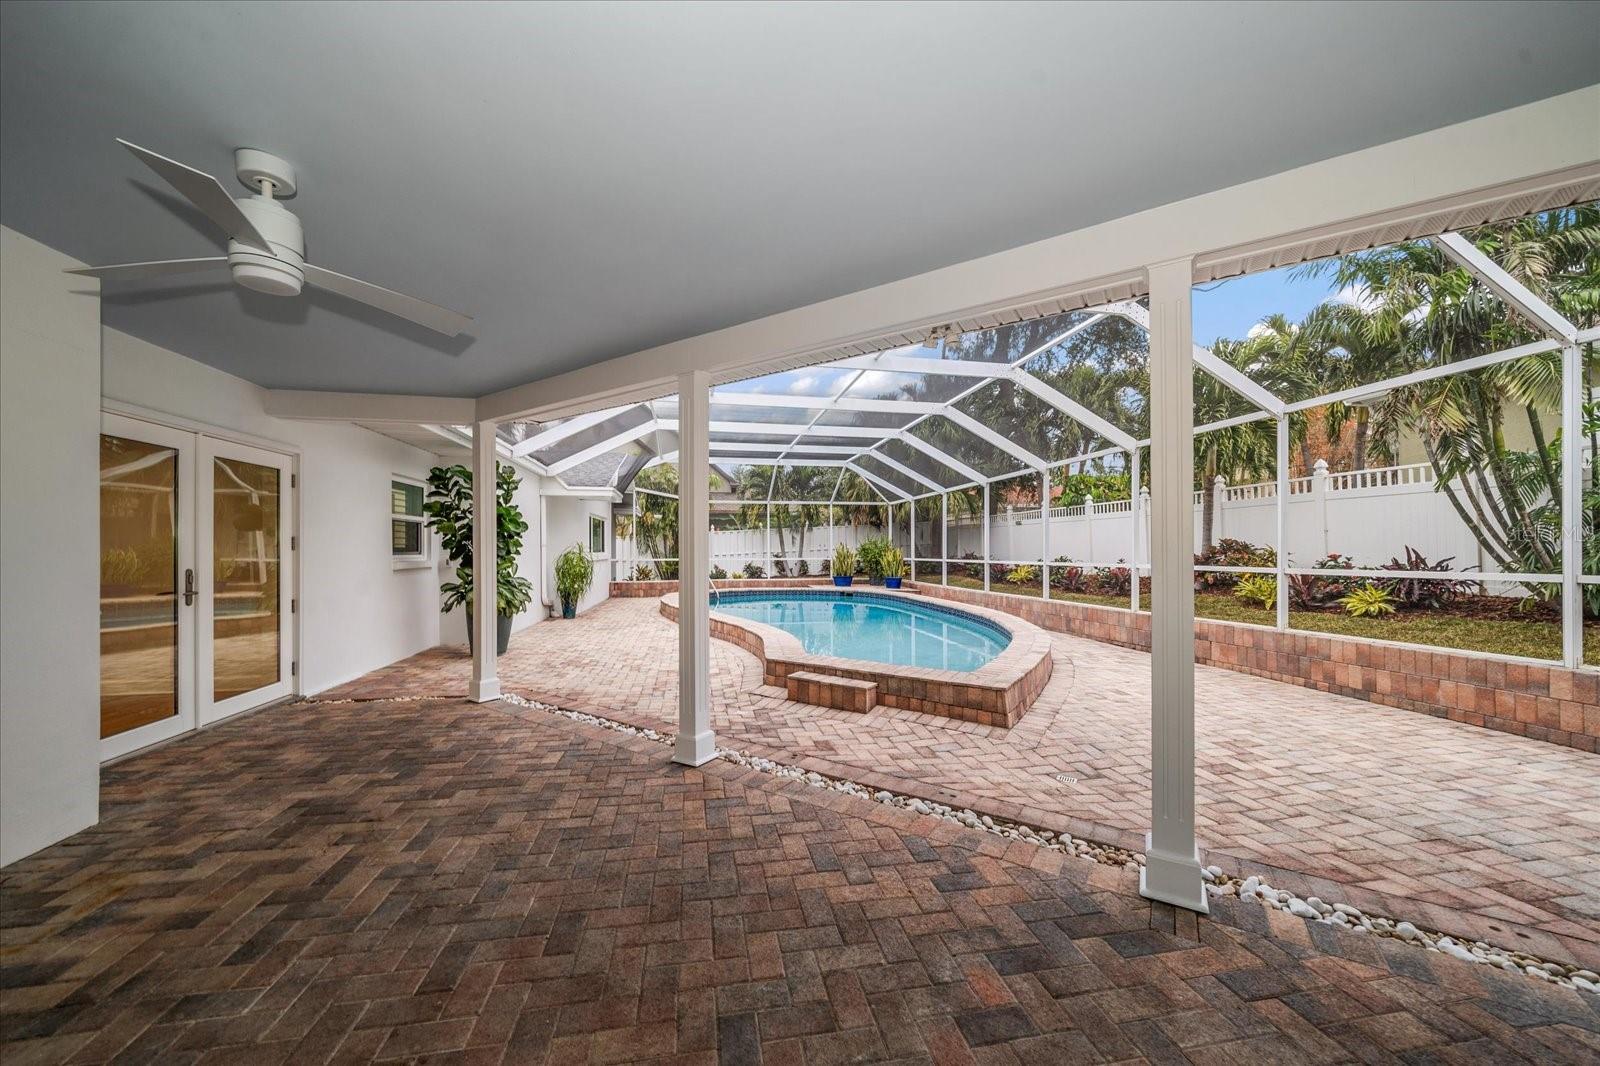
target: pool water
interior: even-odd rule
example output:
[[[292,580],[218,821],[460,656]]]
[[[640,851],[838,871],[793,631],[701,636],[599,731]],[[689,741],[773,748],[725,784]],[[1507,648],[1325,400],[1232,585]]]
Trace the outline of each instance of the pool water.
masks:
[[[807,653],[899,665],[957,671],[972,671],[990,661],[1010,643],[1010,635],[1001,628],[974,616],[895,597],[862,593],[760,591],[713,593],[712,610],[773,626],[798,638]]]

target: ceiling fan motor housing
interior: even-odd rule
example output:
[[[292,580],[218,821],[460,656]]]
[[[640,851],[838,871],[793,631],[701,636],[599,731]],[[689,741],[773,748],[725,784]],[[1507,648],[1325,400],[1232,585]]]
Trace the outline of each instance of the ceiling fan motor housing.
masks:
[[[302,227],[299,218],[268,196],[237,198],[236,204],[269,244],[270,253],[236,240],[229,240],[228,259],[234,280],[244,287],[271,295],[290,296],[300,293],[304,282],[304,243]]]

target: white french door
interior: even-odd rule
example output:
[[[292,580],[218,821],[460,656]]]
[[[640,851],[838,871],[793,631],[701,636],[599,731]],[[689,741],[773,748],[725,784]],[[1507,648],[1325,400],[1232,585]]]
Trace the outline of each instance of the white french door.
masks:
[[[101,758],[111,759],[284,696],[294,691],[292,609],[293,460],[288,456],[118,414],[104,413],[100,449],[101,543]]]

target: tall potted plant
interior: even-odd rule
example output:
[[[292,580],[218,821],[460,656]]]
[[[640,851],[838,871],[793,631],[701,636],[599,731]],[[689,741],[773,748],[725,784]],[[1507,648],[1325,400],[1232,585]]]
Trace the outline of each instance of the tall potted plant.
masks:
[[[450,611],[461,605],[466,610],[469,648],[475,640],[473,622],[473,533],[472,472],[463,465],[436,467],[429,472],[427,496],[423,508],[428,527],[439,532],[446,557],[456,566],[456,579],[441,584],[444,610]],[[512,466],[500,465],[496,474],[497,532],[496,554],[497,648],[502,655],[508,648],[513,617],[528,608],[533,593],[531,582],[517,573],[517,561],[528,526],[519,507],[512,502],[520,480]]]
[[[881,585],[886,574],[886,553],[892,547],[887,537],[878,536],[870,538],[862,542],[857,551],[859,563],[872,585]]]
[[[577,604],[592,585],[594,574],[593,560],[583,544],[574,544],[561,553],[555,564],[556,588],[562,604],[562,617],[569,620],[575,617]]]
[[[857,561],[855,553],[848,545],[840,544],[835,549],[832,562],[832,581],[835,586],[845,587],[852,584]]]
[[[881,558],[881,565],[883,582],[886,588],[893,589],[901,589],[902,579],[907,575],[907,566],[902,551],[896,547],[890,546],[883,551]]]

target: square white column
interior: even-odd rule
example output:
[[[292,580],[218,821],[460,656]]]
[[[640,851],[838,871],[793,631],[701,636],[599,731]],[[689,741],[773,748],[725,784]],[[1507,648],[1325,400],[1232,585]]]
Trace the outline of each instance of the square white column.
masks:
[[[696,371],[679,374],[679,689],[679,724],[673,762],[697,767],[715,758],[715,743],[709,720],[709,483],[710,377],[705,371]]]
[[[1192,261],[1186,258],[1149,267],[1150,297],[1151,459],[1152,823],[1140,885],[1141,895],[1200,912],[1209,911],[1194,834],[1194,724],[1193,459]]]
[[[486,702],[500,699],[500,687],[497,675],[497,521],[498,517],[497,484],[496,422],[477,422],[474,427],[472,460],[473,510],[472,572],[473,588],[473,664],[469,695],[473,702]]]

